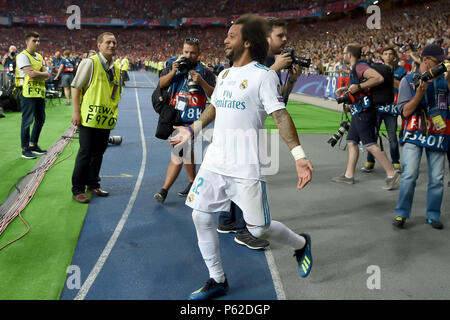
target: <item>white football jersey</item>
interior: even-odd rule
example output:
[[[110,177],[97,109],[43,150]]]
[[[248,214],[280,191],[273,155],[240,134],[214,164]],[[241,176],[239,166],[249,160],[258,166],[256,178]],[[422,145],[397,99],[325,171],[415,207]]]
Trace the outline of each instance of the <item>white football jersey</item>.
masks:
[[[279,79],[276,72],[254,61],[244,66],[227,68],[219,74],[214,91],[211,98],[211,103],[215,108],[216,113],[212,143],[209,145],[202,163],[202,167],[215,173],[238,178],[264,180],[261,170],[260,143],[265,141],[265,120],[268,114],[286,107],[281,96],[281,88]]]

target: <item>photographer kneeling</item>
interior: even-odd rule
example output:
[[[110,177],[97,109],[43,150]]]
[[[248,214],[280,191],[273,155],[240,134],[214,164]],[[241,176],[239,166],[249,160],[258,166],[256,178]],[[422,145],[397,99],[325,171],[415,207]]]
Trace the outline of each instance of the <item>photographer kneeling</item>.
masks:
[[[395,171],[385,152],[381,150],[377,143],[376,127],[377,111],[375,107],[371,105],[370,93],[369,89],[381,84],[384,80],[383,76],[369,66],[366,62],[360,61],[361,55],[361,45],[352,43],[347,45],[344,49],[343,56],[344,64],[352,64],[352,69],[349,86],[340,88],[336,91],[336,95],[340,95],[345,92],[344,96],[336,100],[351,104],[350,108],[352,117],[347,138],[348,154],[347,168],[344,174],[340,176],[332,178],[332,181],[341,183],[354,184],[354,175],[359,155],[359,150],[358,145],[361,140],[367,151],[371,153],[384,169],[387,175],[386,184],[382,189],[389,190],[394,189],[398,184],[400,180],[400,174]]]

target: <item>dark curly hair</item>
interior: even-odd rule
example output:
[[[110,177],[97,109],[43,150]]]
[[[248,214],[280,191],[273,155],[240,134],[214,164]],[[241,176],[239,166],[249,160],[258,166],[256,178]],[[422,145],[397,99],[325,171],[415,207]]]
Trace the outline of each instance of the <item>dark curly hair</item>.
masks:
[[[267,41],[269,26],[267,19],[263,17],[253,14],[246,14],[239,17],[234,23],[234,25],[243,25],[241,30],[243,42],[248,41],[250,44],[250,55],[252,59],[264,65],[266,59],[269,46]]]

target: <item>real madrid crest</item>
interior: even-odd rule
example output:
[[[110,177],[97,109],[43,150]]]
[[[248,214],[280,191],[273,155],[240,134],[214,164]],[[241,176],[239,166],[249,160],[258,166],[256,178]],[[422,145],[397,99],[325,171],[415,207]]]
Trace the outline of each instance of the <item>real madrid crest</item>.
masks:
[[[229,72],[229,70],[226,70],[222,76],[222,79],[226,78]]]
[[[248,86],[248,80],[243,80],[239,87],[242,91],[243,90],[247,88]]]
[[[191,193],[187,198],[187,202],[193,202],[194,198],[195,195]]]

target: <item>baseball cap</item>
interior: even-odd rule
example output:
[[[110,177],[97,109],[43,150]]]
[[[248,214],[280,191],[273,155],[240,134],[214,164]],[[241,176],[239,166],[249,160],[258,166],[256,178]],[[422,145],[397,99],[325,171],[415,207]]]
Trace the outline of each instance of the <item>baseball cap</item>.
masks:
[[[421,54],[421,57],[430,56],[436,59],[440,62],[442,62],[446,59],[448,59],[449,58],[445,56],[444,51],[441,47],[435,44],[430,44],[426,46],[425,46]]]

